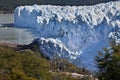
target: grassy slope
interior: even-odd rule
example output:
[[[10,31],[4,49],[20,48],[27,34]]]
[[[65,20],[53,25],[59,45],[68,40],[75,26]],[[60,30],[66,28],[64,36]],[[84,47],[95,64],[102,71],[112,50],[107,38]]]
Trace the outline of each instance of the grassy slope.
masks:
[[[29,50],[23,51],[17,51],[12,48],[5,46],[0,46],[0,75],[1,73],[0,78],[0,80],[3,80],[5,77],[5,80],[19,80],[17,79],[22,80],[35,80],[43,78],[47,79],[45,80],[49,79],[50,76],[46,76],[48,75],[47,74],[49,75],[48,72],[50,69],[50,65],[49,61],[42,57],[34,54],[33,52]]]
[[[41,80],[39,79],[44,80],[56,80],[56,78],[60,80],[77,80],[75,79],[70,77],[63,74],[59,74],[57,72],[57,74],[55,73],[54,75],[50,72],[48,71],[52,70],[52,68],[49,60],[43,57],[40,52],[35,52],[31,50],[28,49],[24,50],[19,50],[15,48],[8,47],[7,45],[0,45],[0,80]],[[73,72],[77,72],[81,73],[81,70],[75,66],[67,62],[68,67],[70,67],[65,71]]]

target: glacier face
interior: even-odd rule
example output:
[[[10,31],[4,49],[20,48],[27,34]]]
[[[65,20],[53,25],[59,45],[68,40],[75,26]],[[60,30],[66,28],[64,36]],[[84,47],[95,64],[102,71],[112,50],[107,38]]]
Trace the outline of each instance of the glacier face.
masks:
[[[95,67],[95,63],[94,58],[97,54],[97,50],[103,51],[102,50],[102,48],[107,47],[110,45],[110,39],[114,39],[118,44],[120,41],[120,1],[115,1],[117,2],[112,2],[99,4],[92,6],[61,6],[43,5],[23,6],[18,7],[15,9],[14,16],[14,21],[16,26],[23,27],[31,28],[40,33],[39,34],[38,40],[40,45],[40,50],[51,58],[54,54],[58,54],[59,56],[64,57],[68,59],[75,64],[86,68],[90,70],[96,70]]]

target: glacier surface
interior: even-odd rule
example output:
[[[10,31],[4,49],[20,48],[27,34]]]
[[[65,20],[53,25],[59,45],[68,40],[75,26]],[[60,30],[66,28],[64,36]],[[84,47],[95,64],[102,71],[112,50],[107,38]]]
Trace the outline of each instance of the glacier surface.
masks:
[[[99,4],[91,6],[61,6],[43,5],[23,6],[18,7],[15,9],[14,16],[14,23],[16,26],[23,27],[31,28],[40,33],[38,39],[40,47],[40,50],[51,58],[54,54],[58,54],[60,56],[68,59],[75,64],[79,66],[84,67],[88,69],[93,71],[96,70],[94,58],[97,54],[96,50],[102,51],[103,47],[108,47],[110,44],[110,40],[113,39],[118,43],[120,43],[120,1],[115,1],[117,2],[111,2]]]

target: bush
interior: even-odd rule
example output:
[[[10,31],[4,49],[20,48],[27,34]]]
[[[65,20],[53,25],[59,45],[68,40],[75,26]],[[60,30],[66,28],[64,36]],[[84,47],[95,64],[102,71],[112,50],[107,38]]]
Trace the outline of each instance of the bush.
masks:
[[[45,79],[49,77],[50,77],[50,73],[48,76],[48,72],[50,68],[50,66],[48,59],[47,61],[46,59],[34,54],[33,52],[29,50],[23,51],[15,51],[14,49],[7,47],[0,46],[0,80],[4,80],[2,79],[9,80],[37,80],[42,78],[46,78]]]
[[[99,52],[99,54],[96,58],[97,66],[98,64],[99,72],[97,73],[97,77],[100,79],[98,80],[119,80],[120,78],[120,45],[112,45],[112,48],[110,49],[104,49],[104,52],[106,53]]]
[[[53,64],[50,63],[50,61],[43,57],[40,52],[36,53],[35,54],[36,50],[35,51],[35,52],[28,49],[23,50],[19,50],[17,49],[16,51],[16,49],[5,46],[0,46],[0,80],[81,80],[81,77],[80,79],[72,77],[71,75],[67,75],[66,72],[72,73],[75,72],[83,73],[78,71],[80,71],[80,68],[79,68],[74,65],[73,65],[66,60],[62,58],[57,58],[57,57],[53,60]],[[60,65],[56,65],[62,62],[60,61],[62,61],[63,66],[61,67],[63,67],[61,71],[53,71],[57,69],[58,70],[59,66]],[[54,62],[58,63],[54,65]],[[49,71],[51,71],[52,69],[52,72]]]

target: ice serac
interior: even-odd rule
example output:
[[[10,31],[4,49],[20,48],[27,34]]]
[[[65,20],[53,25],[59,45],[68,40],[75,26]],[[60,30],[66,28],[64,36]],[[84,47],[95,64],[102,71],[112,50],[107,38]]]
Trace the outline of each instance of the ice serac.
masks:
[[[38,40],[40,45],[40,49],[43,53],[48,55],[51,59],[54,54],[58,54],[59,56],[64,57],[68,59],[75,64],[79,66],[81,66],[91,70],[95,70],[95,63],[94,58],[97,54],[97,50],[103,51],[102,50],[102,48],[110,46],[109,45],[110,39],[114,39],[118,44],[120,41],[120,1],[115,1],[117,2],[112,2],[99,4],[92,6],[61,6],[43,5],[23,6],[17,7],[15,10],[14,17],[15,21],[15,25],[23,27],[31,28],[39,32],[39,35]]]

